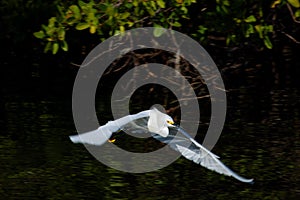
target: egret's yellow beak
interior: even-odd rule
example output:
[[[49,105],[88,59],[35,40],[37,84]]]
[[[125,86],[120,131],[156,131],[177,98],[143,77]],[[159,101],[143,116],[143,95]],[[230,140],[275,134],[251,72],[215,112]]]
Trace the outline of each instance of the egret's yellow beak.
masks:
[[[167,123],[173,125],[175,123],[173,121],[167,120]]]

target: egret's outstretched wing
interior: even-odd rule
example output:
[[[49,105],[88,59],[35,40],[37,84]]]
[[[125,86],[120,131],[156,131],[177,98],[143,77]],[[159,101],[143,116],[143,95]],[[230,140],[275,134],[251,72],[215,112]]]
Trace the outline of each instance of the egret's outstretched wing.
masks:
[[[166,138],[160,136],[156,134],[153,135],[154,138],[169,145],[171,148],[179,152],[186,158],[193,161],[198,164],[202,165],[202,166],[219,173],[225,175],[232,176],[240,181],[249,183],[253,182],[253,179],[247,179],[240,176],[234,172],[226,166],[218,159],[219,157],[212,153],[192,138],[189,134],[185,132],[182,128],[178,127],[177,129],[181,134],[182,132],[182,136],[175,135],[171,134]]]
[[[147,127],[147,124],[149,117],[143,117],[145,118],[140,118],[132,121],[121,127],[122,131],[129,132],[137,135],[142,134],[140,135],[146,134],[150,134],[150,133]]]
[[[99,127],[98,129],[92,131],[77,135],[70,136],[71,141],[75,143],[82,143],[94,145],[98,145],[98,146],[103,144],[110,138],[113,133],[118,131],[118,130],[122,129],[122,127],[131,122],[137,119],[142,118],[150,116],[149,115],[150,110],[146,110],[133,115],[129,115],[113,121],[110,121],[104,125]]]

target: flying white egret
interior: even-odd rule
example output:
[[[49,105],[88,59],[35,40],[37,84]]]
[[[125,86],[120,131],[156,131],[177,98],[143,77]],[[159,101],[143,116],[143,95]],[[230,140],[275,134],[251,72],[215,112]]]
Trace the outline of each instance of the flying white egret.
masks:
[[[71,141],[74,143],[82,143],[94,145],[101,145],[108,141],[113,133],[122,130],[134,130],[138,127],[140,129],[144,129],[152,134],[152,137],[160,141],[169,145],[174,150],[179,152],[186,158],[209,169],[224,175],[232,176],[237,179],[243,182],[252,183],[254,179],[247,179],[240,176],[234,172],[226,166],[218,159],[219,157],[211,152],[201,145],[196,141],[183,129],[179,126],[174,125],[174,121],[170,116],[159,111],[155,107],[150,110],[143,111],[133,115],[129,115],[121,118],[114,121],[110,121],[97,129],[83,134],[70,136]],[[133,122],[141,119],[144,123],[143,125],[136,125],[138,124]],[[172,134],[177,131],[183,135],[180,136]]]

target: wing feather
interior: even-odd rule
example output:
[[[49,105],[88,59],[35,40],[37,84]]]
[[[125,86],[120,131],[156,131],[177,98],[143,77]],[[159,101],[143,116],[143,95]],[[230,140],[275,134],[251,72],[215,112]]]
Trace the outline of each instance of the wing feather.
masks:
[[[154,138],[169,145],[170,147],[176,151],[180,152],[184,157],[202,166],[218,173],[233,177],[243,182],[252,183],[254,179],[247,179],[240,176],[234,172],[226,166],[218,159],[219,157],[211,152],[201,145],[196,141],[188,134],[181,128],[176,129],[181,133],[184,131],[183,135],[184,137],[176,135],[170,135],[166,138],[164,138],[156,134],[153,135]]]

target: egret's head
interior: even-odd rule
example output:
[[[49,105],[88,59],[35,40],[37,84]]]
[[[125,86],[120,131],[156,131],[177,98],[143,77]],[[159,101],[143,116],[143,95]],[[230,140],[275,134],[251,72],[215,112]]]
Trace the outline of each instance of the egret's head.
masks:
[[[174,121],[170,116],[166,114],[161,112],[155,108],[153,108],[150,113],[148,123],[148,127],[149,131],[156,133],[164,137],[166,137],[169,135],[169,131],[168,127],[174,127]]]
[[[166,120],[167,126],[173,127],[174,126],[174,122],[172,118],[170,116],[166,115]]]

